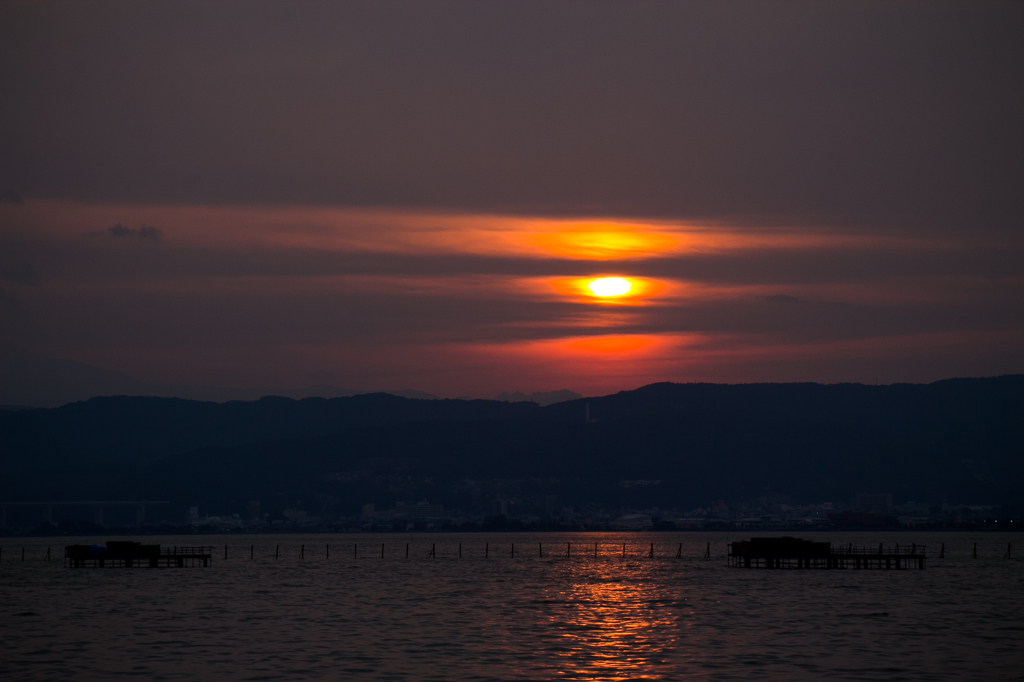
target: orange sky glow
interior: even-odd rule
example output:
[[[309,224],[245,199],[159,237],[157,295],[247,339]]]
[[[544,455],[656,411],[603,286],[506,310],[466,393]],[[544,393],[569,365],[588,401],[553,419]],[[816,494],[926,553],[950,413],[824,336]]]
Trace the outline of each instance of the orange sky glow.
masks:
[[[312,317],[301,321],[312,335],[300,362],[288,355],[293,344],[274,340],[263,350],[263,383],[308,384],[320,366],[330,382],[386,382],[381,388],[413,388],[459,394],[480,378],[495,388],[546,390],[559,387],[596,390],[626,388],[650,381],[714,378],[713,368],[733,363],[790,362],[791,348],[810,346],[762,332],[756,342],[742,334],[744,309],[751,324],[770,327],[789,317],[826,319],[842,306],[915,304],[1007,294],[978,278],[923,273],[918,277],[834,278],[828,268],[812,275],[760,274],[735,267],[726,278],[700,259],[751,259],[757,268],[786,257],[815,267],[816,259],[849,252],[910,253],[939,258],[957,248],[943,239],[899,238],[832,229],[748,227],[615,218],[558,218],[304,207],[98,205],[31,201],[20,206],[0,205],[0,215],[16,240],[80,252],[80,262],[47,273],[38,284],[19,292],[27,301],[85,308],[114,297],[129,309],[144,301],[196,300],[229,312],[220,317],[281,308],[283,318],[307,306]],[[141,373],[153,381],[166,380],[154,366],[209,382],[246,382],[228,360],[193,361],[207,369],[190,368],[189,354],[162,348],[163,358],[178,356],[176,369],[139,348],[95,347],[49,342],[48,354]],[[373,332],[343,323],[352,310],[330,305],[354,297],[381,297],[418,318],[423,331],[413,331],[400,315]],[[105,231],[113,225],[158,227],[159,242],[111,240]],[[597,278],[625,278],[631,287],[623,296],[595,296],[589,285]],[[736,310],[731,332],[700,328],[717,315],[715,305]],[[433,322],[423,306],[444,306],[446,316],[472,310],[456,327]],[[386,352],[370,353],[363,347],[372,336]],[[251,335],[277,337],[272,325],[252,330]],[[339,353],[308,350],[329,347],[334,333]],[[448,349],[461,348],[458,370]],[[217,357],[217,339],[202,353]],[[204,314],[194,307],[181,315]]]
[[[7,392],[10,405],[70,400],[62,368],[77,362],[81,385],[294,389],[325,386],[351,391],[414,389],[437,395],[489,398],[507,391],[618,391],[653,381],[772,382],[912,382],[1024,372],[1024,192],[1019,3],[884,3],[815,3],[815,12],[774,4],[685,3],[410,3],[416,11],[396,13],[390,3],[290,3],[285,16],[258,2],[239,19],[219,3],[197,3],[193,14],[138,2],[117,22],[87,4],[20,1],[0,5],[5,92],[0,130],[0,365],[22,373],[27,393]],[[590,285],[603,277],[629,280],[629,291],[597,296]],[[52,396],[28,395],[43,384]]]

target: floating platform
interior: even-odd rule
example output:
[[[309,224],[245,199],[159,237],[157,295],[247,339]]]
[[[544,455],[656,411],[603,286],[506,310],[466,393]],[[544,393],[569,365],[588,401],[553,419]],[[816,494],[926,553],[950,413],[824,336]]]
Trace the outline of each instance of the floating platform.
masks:
[[[925,568],[926,546],[917,544],[886,546],[880,543],[877,547],[856,546],[852,544],[834,545],[830,542],[804,540],[792,537],[754,538],[748,541],[733,542],[729,544],[728,562],[730,566],[746,568],[797,569],[881,569],[897,570]]]
[[[71,545],[65,547],[65,565],[75,568],[134,567],[180,567],[209,566],[212,556],[213,547],[176,547],[162,550],[160,544],[146,544],[130,541],[108,541],[106,545]]]

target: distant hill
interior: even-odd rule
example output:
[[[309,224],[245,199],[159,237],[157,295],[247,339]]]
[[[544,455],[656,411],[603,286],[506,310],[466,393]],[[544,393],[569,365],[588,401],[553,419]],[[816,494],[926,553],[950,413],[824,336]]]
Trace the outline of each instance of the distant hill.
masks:
[[[535,392],[530,394],[526,394],[519,392],[503,392],[496,396],[494,400],[512,402],[533,402],[542,406],[546,406],[560,402],[575,400],[582,398],[582,395],[569,390],[562,390],[543,392]]]
[[[256,401],[204,402],[167,398],[121,396],[96,398],[51,409],[0,410],[0,501],[84,493],[122,479],[130,470],[167,457],[210,446],[231,446],[316,436],[351,428],[381,426],[428,420],[467,421],[496,421],[517,418],[540,408],[530,404],[487,401],[413,400],[388,394],[369,394],[343,398],[307,398],[300,401],[282,397],[266,397]]]
[[[469,511],[486,510],[496,497],[543,501],[549,496],[576,505],[685,507],[770,493],[808,502],[850,500],[857,492],[891,492],[898,501],[998,504],[1024,502],[1024,375],[950,380],[926,385],[712,384],[656,384],[612,395],[539,406],[530,402],[414,400],[385,395],[295,401],[283,398],[221,404],[150,398],[104,398],[50,410],[0,411],[0,499],[106,495],[173,500],[179,510],[194,504],[218,514],[241,513],[249,500],[260,500],[266,507],[315,505],[338,514],[355,514],[366,501],[385,509],[397,500],[426,499]]]
[[[12,356],[0,356],[0,404],[39,407],[54,407],[102,396],[132,396],[178,398],[189,400],[224,402],[237,400],[254,401],[266,396],[282,396],[299,400],[310,397],[334,398],[381,392],[417,399],[439,399],[436,395],[416,390],[378,391],[356,390],[327,385],[316,385],[296,389],[227,387],[181,384],[156,384],[144,382],[127,375],[72,361],[22,355]]]

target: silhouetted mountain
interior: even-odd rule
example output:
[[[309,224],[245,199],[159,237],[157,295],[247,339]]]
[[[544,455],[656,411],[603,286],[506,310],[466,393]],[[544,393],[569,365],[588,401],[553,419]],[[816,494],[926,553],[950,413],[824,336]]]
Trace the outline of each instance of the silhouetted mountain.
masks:
[[[858,492],[885,491],[902,500],[960,503],[1009,503],[1024,499],[1024,375],[888,386],[795,384],[721,385],[664,383],[602,397],[544,406],[492,401],[419,401],[381,395],[297,402],[281,398],[221,405],[157,399],[101,399],[58,409],[0,413],[0,432],[4,441],[2,495],[109,495],[174,500],[180,507],[197,504],[217,514],[242,512],[248,500],[261,500],[265,507],[319,505],[351,515],[366,501],[385,509],[397,500],[427,499],[465,510],[485,509],[496,496],[542,499],[553,496],[570,504],[677,507],[772,493],[807,502],[849,500]],[[46,466],[23,467],[28,459]]]
[[[89,487],[124,478],[126,471],[166,457],[213,445],[229,446],[320,435],[345,429],[437,419],[453,421],[512,419],[540,409],[533,405],[477,401],[412,400],[387,394],[367,394],[344,398],[308,398],[298,401],[282,397],[265,397],[256,401],[219,403],[148,397],[107,397],[69,404],[58,408],[0,411],[0,499],[34,499],[40,496],[61,497],[88,493]]]
[[[266,396],[282,396],[299,400],[310,397],[335,398],[381,392],[404,397],[422,399],[439,399],[435,395],[417,390],[377,391],[356,390],[327,385],[316,385],[295,389],[226,387],[183,384],[154,384],[141,381],[133,377],[78,362],[18,354],[14,355],[0,355],[0,403],[37,407],[55,407],[100,396],[133,396],[179,398],[190,400],[225,402],[239,400],[254,401]]]

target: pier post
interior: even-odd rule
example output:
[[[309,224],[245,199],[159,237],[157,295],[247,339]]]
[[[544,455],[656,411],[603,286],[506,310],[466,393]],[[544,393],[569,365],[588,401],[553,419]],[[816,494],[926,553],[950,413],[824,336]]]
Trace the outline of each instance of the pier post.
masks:
[[[653,559],[654,555],[654,542],[650,543],[650,549],[648,557]]]
[[[47,547],[46,558],[45,560],[48,562],[51,560],[50,557],[50,549],[51,548]]]
[[[973,545],[972,559],[977,559],[977,544],[976,541]]]
[[[594,555],[595,559],[598,558],[598,543],[595,542]]]
[[[329,543],[325,545],[325,560],[329,560]]]
[[[627,544],[623,543],[622,548],[622,557],[625,558],[626,556],[626,545]]]
[[[251,545],[250,550],[250,560],[252,561],[254,558],[254,545]]]
[[[354,543],[353,548],[353,558],[356,559],[357,557],[357,543]]]
[[[940,546],[939,558],[944,558],[944,541]]]
[[[409,554],[409,543],[407,543],[406,546],[406,557],[408,560]]]
[[[381,557],[383,560],[384,556],[384,551],[385,546],[383,542],[381,545]]]
[[[23,563],[25,560],[25,548],[23,545],[22,550],[22,555],[21,559]]]
[[[462,545],[460,542],[458,546],[459,553],[459,557],[461,560],[462,556]]]
[[[275,548],[275,559],[278,559],[279,557],[279,545],[276,545]]]
[[[301,545],[300,546],[300,557],[298,558],[303,559],[304,557],[304,544],[303,544]]]
[[[514,558],[514,543],[512,543],[511,546],[511,558],[515,559]]]
[[[1009,559],[1011,559],[1011,550],[1012,546],[1011,543],[1008,543],[1007,548],[1006,554],[1005,554],[1004,558]]]
[[[704,557],[706,558],[710,558],[710,542],[707,543],[706,551]]]
[[[682,543],[679,543],[679,546],[677,552],[676,558],[681,558]]]
[[[542,543],[538,543],[539,554],[539,558],[543,558]]]
[[[229,546],[225,545],[224,550],[224,560],[227,560],[228,556],[228,547]]]
[[[568,559],[571,555],[571,542],[567,542],[567,553],[566,555]]]
[[[489,543],[485,543],[485,559],[487,559],[489,554]]]
[[[431,550],[430,555],[431,558],[436,558],[436,543],[434,543]]]

